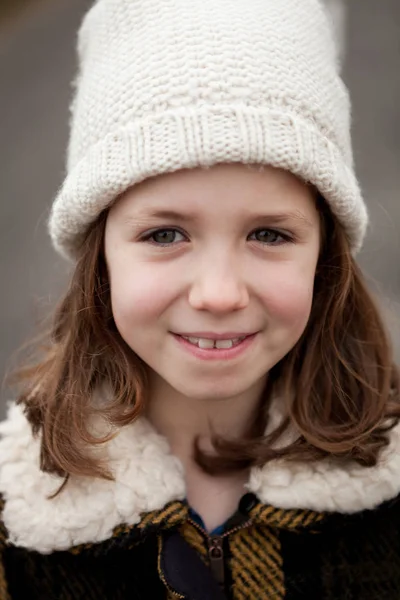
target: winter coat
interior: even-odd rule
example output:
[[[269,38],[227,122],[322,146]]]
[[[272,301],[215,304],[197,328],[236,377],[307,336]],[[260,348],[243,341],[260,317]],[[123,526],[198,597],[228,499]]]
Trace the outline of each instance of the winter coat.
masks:
[[[222,536],[209,536],[193,517],[186,502],[183,472],[179,461],[170,454],[166,441],[143,418],[122,429],[116,437],[96,451],[109,461],[115,481],[74,477],[55,499],[49,499],[62,482],[57,476],[42,472],[39,467],[40,439],[34,437],[21,408],[13,405],[6,421],[0,425],[0,489],[3,499],[2,514],[0,580],[0,600],[151,600],[181,598],[188,600],[257,599],[290,600],[399,600],[400,593],[400,427],[395,428],[377,466],[368,468],[353,464],[344,467],[331,461],[309,464],[274,461],[251,471],[247,493],[240,502],[237,513],[226,523]]]

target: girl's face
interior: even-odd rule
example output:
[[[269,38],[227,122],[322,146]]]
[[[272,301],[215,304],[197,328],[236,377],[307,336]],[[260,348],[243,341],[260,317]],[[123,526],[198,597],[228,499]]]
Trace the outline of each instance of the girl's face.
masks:
[[[288,172],[267,167],[262,170],[239,164],[221,164],[209,169],[183,170],[149,179],[130,190],[113,205],[107,219],[105,235],[105,252],[110,281],[113,316],[122,338],[150,368],[150,377],[162,381],[187,397],[221,399],[243,394],[261,381],[272,367],[292,349],[305,329],[312,305],[314,279],[320,244],[320,221],[313,190]]]

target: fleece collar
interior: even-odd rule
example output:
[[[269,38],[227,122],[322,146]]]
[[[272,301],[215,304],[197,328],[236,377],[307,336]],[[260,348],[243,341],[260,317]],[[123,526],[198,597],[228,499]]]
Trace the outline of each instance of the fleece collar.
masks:
[[[134,525],[140,522],[142,514],[161,509],[168,503],[185,498],[184,470],[178,459],[171,454],[166,440],[155,431],[146,419],[142,418],[120,430],[114,438],[102,447],[102,457],[108,461],[115,476],[115,482],[83,477],[72,477],[64,491],[53,500],[46,499],[57,490],[63,481],[57,476],[42,472],[39,467],[40,440],[34,437],[21,407],[11,403],[6,421],[0,424],[0,491],[5,501],[3,519],[12,544],[46,553],[58,550],[65,550],[80,544],[101,542],[110,538],[115,528],[121,524]],[[400,494],[400,425],[390,432],[390,445],[383,450],[378,466],[366,468],[353,464],[343,468],[327,460],[313,464],[292,463],[282,460],[273,461],[261,468],[252,469],[247,487],[262,503],[284,509],[307,509],[320,512],[352,513],[372,508]]]

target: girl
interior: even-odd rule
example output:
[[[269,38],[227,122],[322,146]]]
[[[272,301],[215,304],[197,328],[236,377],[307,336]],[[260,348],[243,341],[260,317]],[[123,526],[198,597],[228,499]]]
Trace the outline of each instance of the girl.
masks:
[[[21,390],[0,430],[0,490],[2,494],[1,600],[161,599],[392,600],[400,598],[400,469],[399,380],[382,323],[354,259],[366,232],[367,214],[353,170],[349,128],[349,99],[341,79],[330,24],[318,0],[98,0],[85,18],[79,36],[79,73],[73,106],[67,177],[51,210],[50,231],[56,249],[75,262],[71,284],[56,313],[52,331],[37,363],[19,373]]]

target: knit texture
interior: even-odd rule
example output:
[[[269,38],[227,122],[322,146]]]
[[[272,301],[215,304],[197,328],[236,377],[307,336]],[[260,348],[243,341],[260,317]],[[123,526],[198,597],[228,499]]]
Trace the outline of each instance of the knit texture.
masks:
[[[98,0],[86,16],[79,33],[79,69],[72,109],[67,175],[53,206],[49,225],[54,246],[65,256],[74,257],[89,225],[126,189],[149,177],[185,168],[206,167],[222,162],[258,163],[286,169],[316,186],[344,226],[355,253],[361,245],[367,225],[367,213],[354,172],[350,134],[350,103],[348,93],[340,77],[338,60],[331,24],[319,0],[156,0]]]

